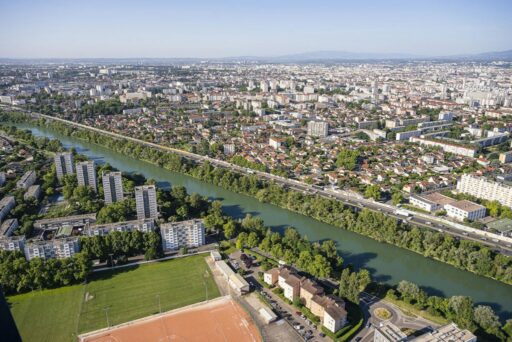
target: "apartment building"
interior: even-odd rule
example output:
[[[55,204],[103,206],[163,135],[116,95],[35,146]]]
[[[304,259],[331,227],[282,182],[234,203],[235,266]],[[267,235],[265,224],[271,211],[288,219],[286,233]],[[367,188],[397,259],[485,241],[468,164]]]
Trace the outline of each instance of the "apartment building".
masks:
[[[65,175],[70,174],[74,174],[73,160],[73,156],[71,152],[65,152],[61,153],[57,153],[54,158],[55,165],[56,167],[57,177],[60,181]]]
[[[171,250],[175,250],[181,247],[197,247],[205,244],[205,234],[203,221],[198,219],[188,220],[189,221],[174,222],[162,224],[160,228],[162,239],[163,249],[167,251]]]
[[[0,237],[0,248],[1,250],[12,251],[24,251],[25,240],[25,236],[12,236],[8,237]]]
[[[104,198],[105,204],[109,204],[120,201],[124,199],[123,187],[122,182],[122,176],[121,172],[107,172],[102,175],[102,181],[104,194]]]
[[[307,125],[307,133],[309,136],[318,137],[324,137],[328,136],[328,132],[329,126],[327,122],[323,121],[309,121]]]
[[[478,219],[486,216],[486,208],[470,201],[464,200],[456,201],[448,204],[444,207],[447,213],[447,216],[455,219],[460,221],[464,221],[466,219],[470,221],[474,221]]]
[[[440,147],[443,151],[452,153],[458,155],[474,158],[476,153],[476,149],[474,148],[468,147],[461,145],[448,142],[443,142],[420,137],[411,137],[410,140],[412,142],[419,143],[420,145],[429,146]]]
[[[14,208],[15,204],[15,200],[14,196],[7,196],[1,199],[0,202],[0,224],[4,218],[8,215],[10,211]]]
[[[316,316],[320,318],[323,326],[333,333],[337,331],[347,323],[347,313],[345,309],[345,304],[343,300],[337,297],[324,295],[324,289],[313,281],[304,277],[300,277],[292,268],[285,267],[274,268],[265,272],[263,276],[265,282],[270,285],[277,285],[283,290],[283,294],[288,300],[293,301],[300,298],[301,302]]]
[[[300,294],[301,279],[295,272],[291,270],[286,268],[282,268],[279,273],[278,280],[278,285],[283,291],[284,297],[293,302],[295,299],[299,298]]]
[[[35,171],[30,170],[30,171],[25,172],[23,176],[17,181],[16,186],[17,189],[25,189],[25,190],[34,184],[36,180],[36,175]]]
[[[24,195],[24,199],[27,200],[30,198],[32,198],[39,199],[41,192],[41,186],[39,185],[31,185],[27,190]]]
[[[512,162],[512,151],[507,151],[509,152],[500,153],[499,157],[499,161],[504,164]]]
[[[96,224],[86,225],[84,230],[84,234],[88,236],[102,236],[107,235],[115,231],[123,232],[134,231],[136,230],[145,233],[155,230],[155,223],[153,219],[141,219],[143,220],[138,220],[119,222],[112,223],[106,224]]]
[[[92,188],[96,193],[97,189],[97,181],[96,176],[95,165],[94,161],[85,161],[76,163],[76,169],[77,179],[78,185],[83,186],[88,186]]]
[[[18,220],[15,218],[11,219],[8,219],[3,222],[0,226],[0,238],[3,237],[10,237],[14,231],[18,228]]]
[[[502,204],[512,208],[512,186],[507,184],[494,181],[486,178],[468,174],[463,174],[457,183],[457,190],[463,193],[469,194],[475,197],[492,201],[496,200]]]
[[[146,185],[142,186],[135,187],[135,194],[136,206],[137,218],[140,220],[148,218],[158,218],[158,213],[156,193],[156,189],[155,185]]]
[[[96,213],[91,213],[89,214],[76,215],[53,218],[37,220],[34,223],[34,228],[45,230],[57,230],[64,226],[68,226],[74,228],[82,228],[89,224],[93,224],[96,220]]]
[[[44,259],[57,258],[64,258],[71,257],[80,251],[79,239],[76,237],[71,238],[58,239],[47,241],[39,241],[27,242],[24,247],[24,251],[26,259],[30,260],[36,257]]]

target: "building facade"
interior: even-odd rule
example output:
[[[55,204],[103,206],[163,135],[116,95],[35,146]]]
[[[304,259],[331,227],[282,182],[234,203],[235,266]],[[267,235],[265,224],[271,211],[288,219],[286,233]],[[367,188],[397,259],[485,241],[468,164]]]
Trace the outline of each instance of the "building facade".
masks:
[[[309,136],[320,137],[324,137],[328,136],[328,130],[329,126],[327,122],[323,121],[309,121],[307,125],[307,133]]]
[[[76,163],[76,170],[78,185],[83,186],[88,186],[92,188],[96,193],[97,189],[97,181],[96,176],[95,165],[94,161],[85,161]]]
[[[461,221],[467,220],[472,221],[482,218],[486,216],[486,209],[485,207],[469,201],[465,200],[461,200],[445,205],[445,209],[447,213],[447,216],[455,219]]]
[[[74,165],[73,161],[74,159],[72,153],[68,152],[64,152],[62,153],[56,153],[54,160],[56,168],[57,176],[59,180],[63,178],[65,175],[70,174],[74,174]]]
[[[109,204],[120,201],[124,199],[123,187],[122,182],[122,176],[121,172],[107,172],[102,175],[102,180],[104,195],[105,204]]]
[[[97,224],[86,225],[85,230],[85,235],[90,236],[103,236],[108,234],[114,231],[124,232],[137,230],[146,233],[155,230],[155,223],[153,219],[145,219],[141,220],[137,220],[111,223],[107,224]]]
[[[155,185],[146,185],[142,186],[135,187],[135,194],[136,206],[137,218],[140,220],[148,218],[152,218],[154,219],[158,218],[158,213],[156,193],[156,189]]]
[[[198,219],[188,220],[189,221],[174,222],[162,224],[160,228],[161,232],[163,248],[166,251],[179,249],[181,247],[197,247],[205,244],[205,234],[203,221]]]
[[[495,200],[501,203],[501,204],[512,208],[512,186],[491,180],[484,177],[480,177],[468,174],[463,174],[457,183],[457,190],[464,193],[469,194],[478,198],[485,199],[491,201]]]
[[[48,241],[41,241],[27,242],[24,247],[24,251],[26,259],[30,260],[37,257],[44,259],[57,258],[66,258],[71,257],[80,251],[79,239],[75,237],[71,238],[61,239],[56,239]]]

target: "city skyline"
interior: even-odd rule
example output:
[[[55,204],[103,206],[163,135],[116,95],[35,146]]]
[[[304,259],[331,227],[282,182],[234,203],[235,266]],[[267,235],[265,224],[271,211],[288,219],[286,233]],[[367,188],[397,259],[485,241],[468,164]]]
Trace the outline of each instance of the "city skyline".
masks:
[[[4,58],[212,58],[247,56],[274,57],[318,51],[345,51],[354,53],[399,54],[423,57],[446,56],[508,50],[512,48],[512,25],[506,15],[512,11],[512,5],[509,1],[471,2],[464,1],[416,3],[397,1],[384,3],[373,1],[355,4],[321,1],[314,4],[284,1],[277,4],[267,1],[238,3],[231,1],[213,4],[199,0],[183,3],[168,4],[156,0],[140,8],[129,2],[110,2],[106,4],[95,1],[72,3],[57,1],[38,3],[1,1],[0,27],[6,34],[0,56]]]

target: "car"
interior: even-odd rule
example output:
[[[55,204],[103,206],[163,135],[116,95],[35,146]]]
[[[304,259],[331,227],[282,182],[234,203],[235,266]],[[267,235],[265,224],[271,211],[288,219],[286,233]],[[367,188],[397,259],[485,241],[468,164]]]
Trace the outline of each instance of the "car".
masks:
[[[300,311],[296,311],[295,314],[299,316],[301,315],[301,312]]]
[[[319,332],[319,336],[322,337],[322,338],[326,336],[322,331],[320,334]]]
[[[361,341],[362,338],[361,337],[357,337],[355,340],[355,342],[357,342]]]

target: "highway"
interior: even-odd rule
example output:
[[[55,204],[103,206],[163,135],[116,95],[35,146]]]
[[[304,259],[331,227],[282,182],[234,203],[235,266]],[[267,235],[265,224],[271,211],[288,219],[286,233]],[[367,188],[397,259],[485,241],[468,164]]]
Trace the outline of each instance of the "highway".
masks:
[[[512,239],[503,237],[483,231],[468,227],[455,223],[448,222],[432,215],[422,214],[410,212],[410,216],[398,215],[397,212],[400,208],[368,199],[345,192],[335,191],[307,184],[296,180],[290,179],[260,171],[252,170],[221,160],[170,147],[160,145],[142,140],[63,119],[38,113],[32,113],[20,108],[11,106],[1,106],[23,112],[37,118],[42,118],[62,122],[69,125],[81,128],[120,139],[123,139],[164,151],[173,153],[199,163],[209,162],[212,166],[226,168],[244,175],[253,174],[268,181],[273,181],[294,190],[310,194],[315,194],[327,198],[336,199],[348,206],[361,209],[366,208],[375,211],[379,211],[385,214],[421,227],[453,235],[457,238],[476,241],[488,246],[498,252],[508,255],[512,255],[512,247],[511,243]]]

